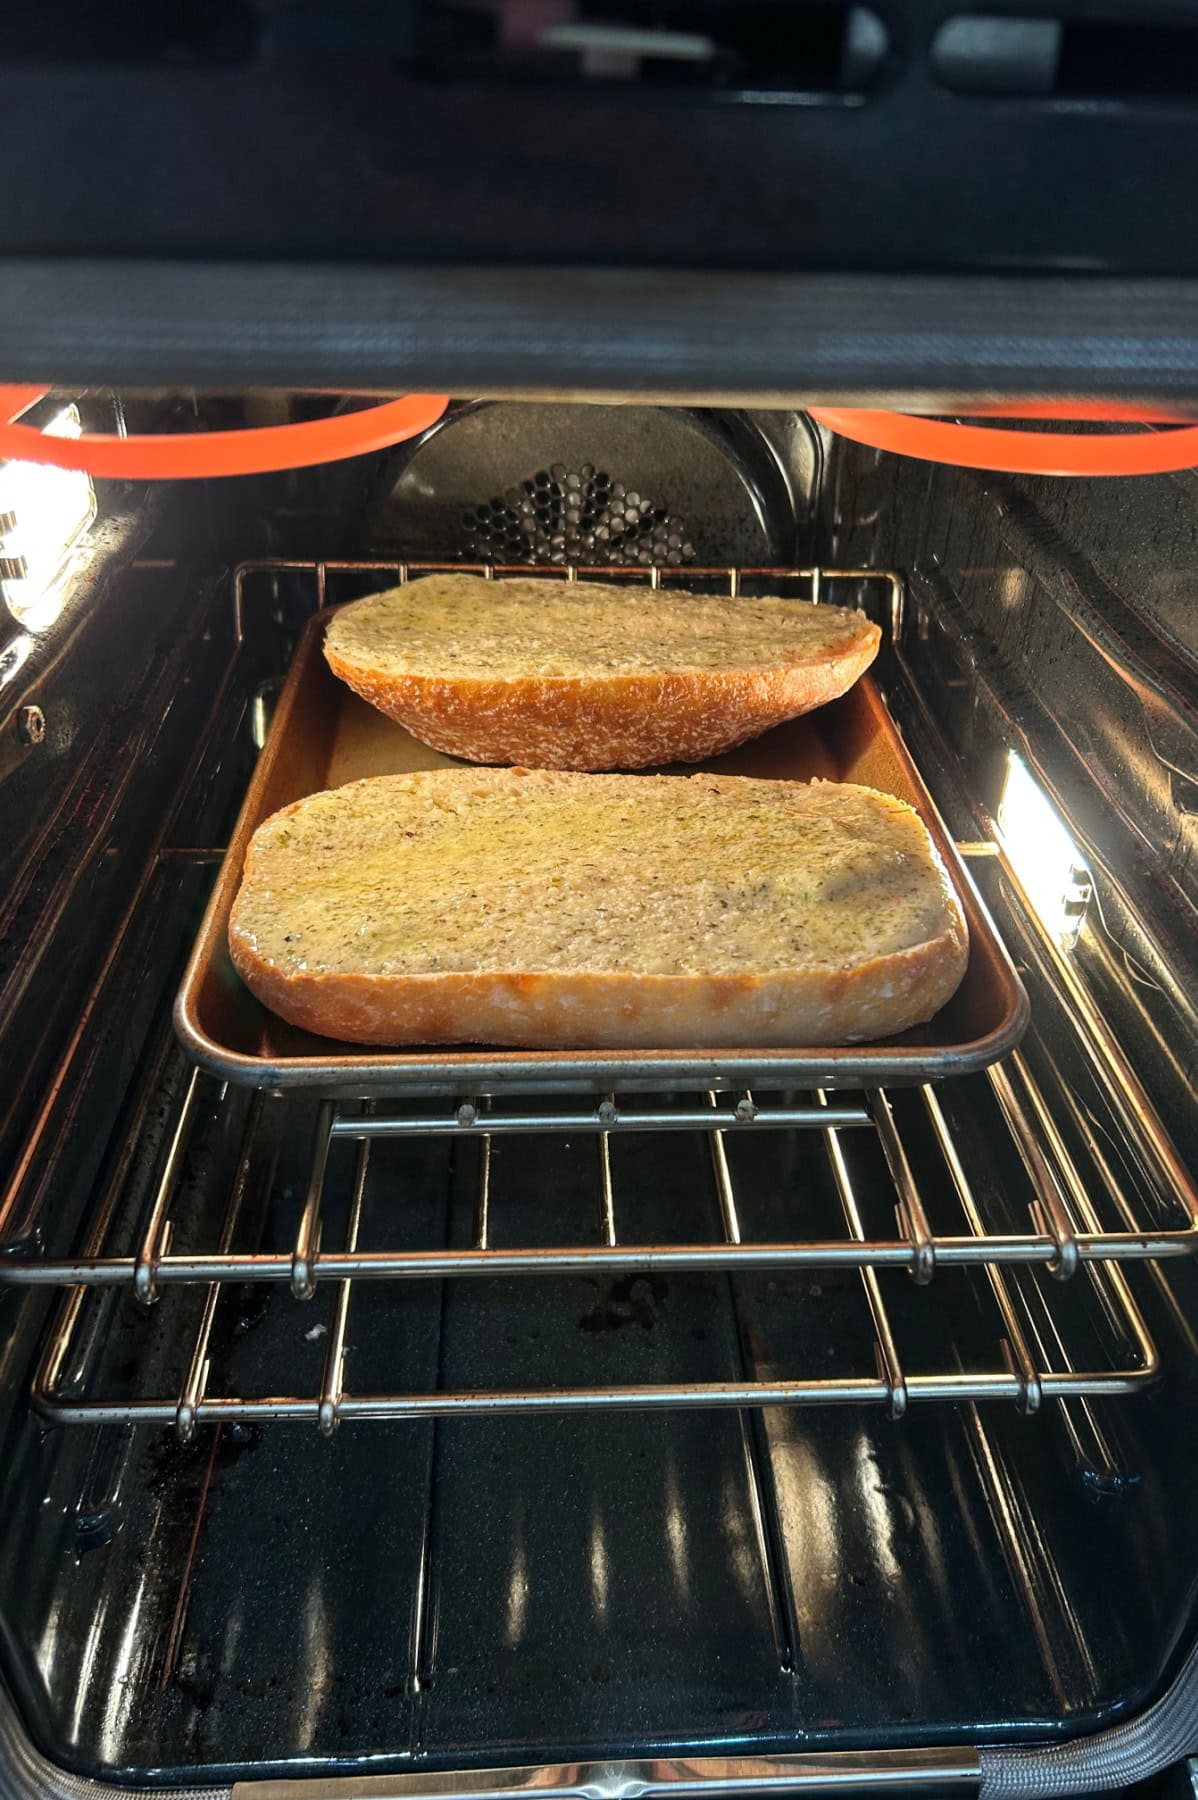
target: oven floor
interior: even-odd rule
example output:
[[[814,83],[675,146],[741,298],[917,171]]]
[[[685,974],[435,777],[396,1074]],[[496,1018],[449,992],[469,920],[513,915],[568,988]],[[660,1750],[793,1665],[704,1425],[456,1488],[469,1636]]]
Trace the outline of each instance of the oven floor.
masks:
[[[1198,1559],[1189,1500],[1196,1449],[1173,1423],[1197,1385],[1175,1354],[1164,1386],[1094,1413],[1114,1457],[1113,1472],[1084,1466],[1055,1406],[1023,1419],[1007,1406],[926,1408],[892,1422],[881,1409],[725,1411],[344,1424],[330,1441],[305,1424],[205,1427],[188,1446],[161,1428],[48,1429],[17,1413],[6,1421],[0,1602],[7,1668],[34,1736],[61,1763],[131,1777],[360,1764],[530,1762],[704,1747],[852,1747],[1081,1729],[1133,1703],[1159,1679],[1190,1606]],[[859,1361],[868,1317],[858,1274],[823,1275],[358,1283],[346,1359],[359,1390],[707,1379],[814,1366],[834,1373]],[[478,1145],[437,1140],[381,1143],[372,1161],[361,1243],[455,1243],[471,1230]],[[490,1182],[493,1243],[577,1242],[594,1230],[594,1139],[495,1139]],[[253,1394],[316,1389],[332,1294],[300,1303],[282,1286],[225,1292],[212,1342],[222,1384]],[[685,1134],[612,1140],[613,1190],[639,1241],[692,1238],[718,1225],[705,1141]],[[728,1141],[747,1235],[780,1232],[799,1195],[808,1231],[832,1230],[833,1198],[799,1133]],[[122,1296],[102,1301],[80,1357],[112,1387],[154,1381],[193,1326],[196,1295],[171,1289],[146,1316]],[[982,1305],[972,1275],[950,1270],[931,1292],[886,1271],[886,1297],[910,1367],[941,1366],[949,1342],[967,1357]],[[271,1242],[289,1242],[302,1197],[308,1134],[304,1117],[282,1132],[258,1227]],[[180,1239],[197,1232],[236,1136],[215,1131],[192,1155],[174,1221]],[[1168,1349],[1167,1309],[1146,1270],[1133,1270],[1140,1300]],[[348,1184],[331,1169],[326,1241],[339,1241]],[[163,1081],[178,1086],[183,1069],[171,1052]]]

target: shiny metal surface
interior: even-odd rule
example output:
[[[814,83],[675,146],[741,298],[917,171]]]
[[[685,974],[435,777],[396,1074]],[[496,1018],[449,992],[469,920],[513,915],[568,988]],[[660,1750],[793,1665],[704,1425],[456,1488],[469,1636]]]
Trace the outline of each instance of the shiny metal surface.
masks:
[[[234,1784],[233,1800],[504,1800],[510,1796],[534,1794],[556,1800],[648,1800],[655,1795],[762,1795],[804,1793],[876,1794],[916,1788],[919,1792],[972,1792],[979,1779],[976,1753],[970,1751],[924,1749],[875,1753],[706,1758],[663,1758],[634,1762],[580,1763],[552,1766],[304,1781],[253,1781]]]
[[[34,704],[28,704],[19,709],[15,723],[15,730],[19,742],[27,746],[34,747],[44,742],[46,731],[46,720],[42,708]],[[0,559],[0,577],[6,573],[4,565],[7,559]]]
[[[478,1093],[490,1092],[766,1085],[843,1086],[920,1081],[969,1072],[996,1060],[1017,1043],[1027,1023],[1026,996],[948,834],[944,831],[917,770],[868,676],[836,702],[766,734],[710,765],[731,772],[773,778],[828,778],[861,782],[900,796],[919,811],[958,889],[970,935],[970,960],[961,987],[931,1023],[887,1043],[764,1051],[733,1046],[645,1051],[535,1051],[466,1046],[395,1050],[330,1042],[287,1026],[265,1009],[239,984],[228,957],[228,924],[249,839],[261,820],[300,797],[358,776],[435,766],[444,760],[350,694],[330,672],[321,651],[326,604],[437,569],[468,564],[331,562],[303,565],[274,561],[243,565],[234,576],[234,600],[239,620],[254,596],[266,600],[282,576],[302,577],[317,606],[296,652],[269,736],[238,818],[180,989],[175,1016],[180,1036],[192,1060],[233,1083],[302,1088],[324,1095]],[[900,584],[892,571],[851,568],[689,568],[684,572],[652,567],[566,569],[569,580],[623,578],[655,589],[679,579],[698,592],[766,591],[813,601],[831,596],[880,599],[887,624],[899,615]],[[485,577],[510,572],[498,564],[475,565]]]
[[[465,1104],[453,1115],[346,1113],[331,1100],[319,1103],[299,1224],[291,1250],[233,1251],[245,1171],[267,1100],[254,1096],[217,1249],[210,1255],[172,1251],[169,1215],[207,1078],[193,1068],[156,1183],[137,1257],[110,1256],[100,1231],[79,1260],[0,1262],[0,1285],[64,1285],[68,1290],[32,1390],[37,1410],[62,1425],[171,1424],[184,1442],[205,1422],[308,1421],[329,1438],[342,1422],[481,1415],[756,1406],[883,1405],[898,1420],[914,1405],[1007,1400],[1029,1415],[1045,1401],[1132,1394],[1159,1376],[1161,1358],[1119,1262],[1161,1253],[1162,1237],[1105,1234],[1065,1145],[1050,1125],[1030,1071],[1019,1063],[1022,1099],[1002,1066],[987,1075],[1027,1174],[1034,1231],[1024,1237],[986,1234],[955,1140],[933,1088],[919,1090],[943,1162],[936,1185],[954,1188],[967,1230],[956,1234],[933,1232],[891,1100],[881,1091],[866,1094],[861,1105],[835,1105],[819,1090],[811,1107],[775,1106],[746,1092],[732,1106],[710,1091],[705,1106],[646,1112],[602,1100],[591,1113],[543,1109],[506,1119],[502,1111]],[[780,1378],[554,1386],[536,1378],[517,1386],[470,1390],[359,1392],[348,1380],[345,1353],[353,1282],[567,1277],[660,1279],[670,1275],[819,1271],[859,1269],[873,1327],[873,1369],[832,1375],[789,1372]],[[208,1353],[215,1296],[222,1283],[287,1282],[295,1301],[310,1301],[321,1283],[338,1283],[332,1329],[316,1392],[260,1395],[212,1391]],[[371,1144],[435,1140],[449,1134],[480,1141],[475,1243],[459,1248],[363,1249],[359,1239]],[[179,1391],[115,1398],[68,1383],[85,1292],[129,1287],[145,1306],[165,1287],[208,1287]],[[717,1243],[621,1243],[617,1234],[623,1199],[612,1171],[612,1142],[646,1131],[646,1119],[707,1138],[721,1233]],[[490,1199],[492,1140],[517,1133],[527,1139],[568,1134],[596,1141],[592,1214],[599,1241],[566,1246],[496,1244],[505,1222]],[[796,1132],[827,1160],[847,1228],[844,1238],[765,1242],[746,1239],[728,1156],[729,1141],[769,1130]],[[985,1269],[1002,1328],[995,1367],[909,1369],[901,1359],[877,1271],[903,1269],[927,1291],[939,1267]],[[1066,1281],[1084,1267],[1103,1305],[1113,1339],[1109,1367],[1077,1360],[1058,1336],[1055,1358],[1025,1324],[1000,1272],[1004,1266],[1039,1266]],[[899,1238],[868,1238],[840,1134],[847,1127],[872,1130],[893,1187]],[[330,1153],[338,1138],[359,1144],[343,1249],[322,1250],[322,1213]],[[1165,1235],[1170,1253],[1192,1254],[1198,1242],[1193,1227]]]
[[[759,1106],[745,1093],[733,1104],[722,1104],[711,1094],[708,1109],[655,1110],[651,1107],[620,1108],[612,1098],[600,1101],[594,1109],[552,1113],[488,1109],[482,1113],[472,1103],[459,1107],[453,1115],[443,1118],[426,1114],[363,1116],[331,1109],[329,1137],[359,1139],[396,1138],[414,1135],[479,1135],[487,1137],[533,1132],[603,1135],[609,1132],[722,1130],[738,1128],[828,1130],[870,1126],[872,1118],[865,1106],[848,1103],[800,1107],[781,1105]]]
[[[1162,1182],[1173,1192],[1190,1195],[1186,1203],[1195,1222],[1193,1178],[1144,1091],[1125,1049],[1070,956],[1042,928],[1037,930],[1037,949],[1050,970],[1055,989],[1070,1016],[1075,1036],[1099,1079],[1123,1131]],[[896,634],[895,661],[904,682],[905,697],[918,714],[920,725],[938,762],[952,762],[953,754]],[[1020,877],[994,839],[995,822],[988,809],[974,796],[970,801],[974,819],[989,835],[995,862],[1030,926],[1038,925],[1036,910]],[[1026,1140],[1035,1156],[1035,1132],[1029,1129]]]
[[[1021,1748],[990,1748],[980,1751],[981,1800],[1062,1800],[1125,1788],[1162,1774],[1198,1749],[1198,1651],[1195,1647],[1185,1659],[1178,1674],[1160,1698],[1140,1716],[1093,1735],[1059,1745]]]

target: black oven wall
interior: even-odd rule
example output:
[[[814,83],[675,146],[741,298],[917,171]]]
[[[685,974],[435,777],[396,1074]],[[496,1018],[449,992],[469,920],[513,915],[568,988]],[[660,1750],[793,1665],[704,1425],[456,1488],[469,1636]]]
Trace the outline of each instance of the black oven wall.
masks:
[[[925,692],[985,814],[998,814],[1008,751],[1021,753],[1066,820],[1088,866],[1094,891],[1075,955],[1104,1011],[1118,1026],[1180,1140],[1194,1147],[1192,1097],[1198,1066],[1198,628],[1198,484],[1192,471],[1150,478],[1074,481],[993,476],[885,456],[842,443],[833,449],[823,522],[826,560],[894,564],[909,573],[907,633],[918,651]]]

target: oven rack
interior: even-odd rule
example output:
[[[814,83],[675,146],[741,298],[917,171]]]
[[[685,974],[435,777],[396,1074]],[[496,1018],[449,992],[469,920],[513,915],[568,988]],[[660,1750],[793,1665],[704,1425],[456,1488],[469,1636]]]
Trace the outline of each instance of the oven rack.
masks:
[[[990,1095],[1027,1178],[1028,1231],[989,1231],[940,1095],[932,1085],[914,1091],[922,1129],[936,1148],[937,1211],[951,1195],[959,1228],[935,1230],[894,1105],[885,1091],[759,1097],[749,1092],[682,1097],[678,1105],[618,1103],[612,1094],[564,1110],[478,1099],[430,1111],[318,1102],[302,1208],[290,1243],[254,1250],[234,1249],[255,1143],[268,1109],[296,1105],[282,1095],[251,1096],[218,1237],[211,1245],[183,1246],[171,1225],[172,1206],[200,1113],[230,1107],[234,1094],[192,1067],[132,1249],[114,1255],[107,1239],[122,1195],[111,1185],[84,1250],[75,1258],[0,1262],[0,1283],[67,1288],[34,1381],[33,1401],[45,1418],[67,1425],[172,1425],[184,1442],[203,1424],[298,1420],[329,1436],[345,1421],[629,1408],[873,1405],[900,1419],[915,1405],[1003,1400],[1032,1415],[1045,1403],[1132,1395],[1156,1379],[1162,1361],[1122,1264],[1191,1255],[1196,1246],[1195,1228],[1105,1230],[1074,1160],[1048,1120],[1044,1095],[1020,1052],[987,1073]],[[729,1275],[857,1270],[862,1290],[861,1366],[854,1374],[746,1374],[743,1379],[565,1387],[523,1385],[480,1391],[355,1391],[347,1346],[353,1296],[359,1282],[471,1281],[489,1277],[651,1277],[699,1271]],[[372,1153],[379,1143],[435,1138],[478,1140],[478,1168],[471,1242],[461,1247],[363,1249],[359,1242]],[[591,1241],[557,1246],[497,1245],[491,1183],[492,1145],[497,1139],[533,1133],[592,1141],[595,1231]],[[214,1380],[213,1331],[222,1294],[243,1283],[272,1285],[300,1308],[332,1289],[319,1331],[327,1340],[315,1391],[260,1394],[220,1391]],[[720,1229],[710,1240],[682,1243],[626,1242],[611,1143],[625,1134],[685,1132],[705,1139]],[[184,1364],[171,1391],[131,1397],[93,1391],[79,1352],[89,1302],[118,1288],[147,1313],[186,1288],[204,1295]],[[733,1138],[794,1133],[831,1176],[844,1226],[843,1236],[761,1242],[746,1234],[728,1149]],[[934,1307],[936,1279],[960,1267],[980,1271],[991,1319],[993,1356],[985,1366],[908,1367],[884,1282],[904,1272]],[[892,1237],[869,1236],[845,1145],[858,1132],[874,1137],[888,1176],[897,1230]],[[1053,1290],[1080,1275],[1104,1329],[1102,1357],[1078,1360],[1054,1315]],[[322,1228],[328,1156],[342,1139],[355,1145],[351,1196],[340,1244],[327,1244]],[[1015,1278],[1022,1269],[1048,1274],[1035,1308]]]
[[[1033,1068],[1028,1046],[968,1082],[1013,1167],[1019,1196],[995,1219],[976,1143],[959,1142],[953,1090],[758,1092],[552,1094],[547,1088],[425,1103],[237,1093],[197,1068],[186,1066],[165,1141],[151,1149],[144,1122],[155,1104],[153,1079],[130,1096],[135,1124],[93,1200],[86,1238],[68,1255],[46,1252],[38,1225],[89,1069],[88,1035],[105,1012],[99,1000],[157,875],[218,863],[223,851],[166,844],[149,863],[0,1207],[0,1287],[61,1291],[32,1396],[44,1417],[63,1425],[160,1424],[189,1439],[200,1424],[302,1421],[330,1436],[341,1422],[514,1412],[697,1406],[875,1405],[899,1419],[917,1405],[1005,1400],[1029,1416],[1051,1399],[1068,1432],[1098,1446],[1090,1460],[1108,1466],[1090,1402],[1143,1391],[1162,1364],[1124,1265],[1140,1262],[1176,1317],[1165,1266],[1198,1251],[1198,1195],[1149,1104],[983,820],[985,838],[956,845],[995,870],[1050,969],[1054,997],[1095,1076],[1115,1134],[1125,1140],[1145,1179],[1128,1187],[1053,1055]],[[703,1273],[739,1279],[850,1270],[862,1296],[853,1373],[832,1378],[806,1367],[737,1379],[556,1386],[517,1384],[484,1391],[359,1391],[353,1386],[352,1301],[362,1284],[477,1283],[480,1278],[573,1280]],[[365,1248],[375,1147],[437,1139],[472,1145],[479,1162],[470,1243]],[[587,1240],[553,1246],[505,1241],[490,1185],[493,1145],[528,1135],[590,1140],[596,1224]],[[612,1145],[633,1134],[701,1134],[718,1226],[688,1243],[655,1241],[637,1230],[613,1170]],[[327,1339],[318,1381],[280,1380],[274,1393],[242,1393],[219,1375],[221,1305],[248,1286],[316,1318]],[[808,1146],[837,1194],[832,1232],[805,1232],[801,1213],[767,1241],[748,1227],[734,1168],[739,1140],[766,1137]],[[262,563],[235,572],[232,655],[212,712],[214,732],[233,696],[244,643],[263,598],[284,618],[273,583],[297,576],[319,607],[405,570],[401,563]],[[273,1115],[310,1143],[295,1226],[243,1247],[249,1169]],[[900,1294],[936,1310],[939,1286],[972,1278],[989,1317],[986,1359],[969,1361],[951,1343],[937,1359],[910,1355],[898,1323]],[[123,1306],[145,1331],[180,1307],[169,1376],[144,1355],[137,1368],[150,1390],[130,1395],[106,1376],[93,1324],[104,1305]],[[213,1192],[213,1219],[197,1230],[181,1215],[179,1195],[204,1114],[225,1117],[236,1149]],[[893,571],[790,571],[816,597],[826,580],[882,582],[892,646],[902,637],[903,584]],[[1068,1291],[1085,1293],[1101,1330],[1078,1349],[1060,1318]],[[329,1156],[353,1146],[353,1177],[325,1193]],[[251,697],[254,740],[262,744],[272,691],[268,682]],[[857,1181],[851,1151],[863,1139],[876,1146],[874,1180]],[[735,592],[743,570],[708,571]],[[911,1141],[913,1111],[931,1163]],[[663,571],[622,571],[658,586]]]

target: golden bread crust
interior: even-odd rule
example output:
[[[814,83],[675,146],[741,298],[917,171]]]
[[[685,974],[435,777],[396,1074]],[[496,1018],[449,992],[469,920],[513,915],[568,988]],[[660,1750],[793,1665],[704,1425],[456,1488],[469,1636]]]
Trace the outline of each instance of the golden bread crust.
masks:
[[[317,974],[299,976],[282,972],[233,933],[230,947],[237,972],[264,1005],[292,1024],[319,1035],[362,1044],[391,1046],[477,1043],[538,1049],[815,1048],[890,1038],[933,1017],[959,986],[968,954],[963,932],[949,926],[938,938],[851,970],[722,976],[673,976],[545,972],[425,975],[393,977]]]
[[[849,648],[814,665],[765,671],[696,672],[618,677],[599,682],[567,677],[533,677],[490,681],[378,674],[350,664],[330,645],[325,651],[332,671],[370,703],[437,751],[477,763],[597,772],[704,761],[842,695],[875,659],[878,629],[864,620],[861,638]]]
[[[891,1037],[934,1016],[965,973],[969,942],[960,903],[918,817],[899,800],[859,787],[755,781],[739,777],[590,776],[518,770],[447,770],[369,779],[295,803],[263,823],[252,838],[228,933],[234,967],[261,1002],[292,1024],[326,1037],[378,1045],[481,1043],[544,1049],[818,1047]],[[540,875],[529,885],[538,809],[544,826],[540,849],[569,890],[569,906],[555,914]],[[554,950],[553,922],[571,907],[590,924],[581,952]],[[588,819],[601,847],[599,875],[582,848]],[[492,928],[505,900],[515,927]],[[482,932],[479,954],[463,949],[472,928]],[[734,948],[741,927],[751,932],[749,951]],[[641,954],[659,966],[628,967]],[[660,806],[686,822],[671,826]]]
[[[877,653],[881,631],[863,615],[840,608],[773,599],[743,601],[609,586],[516,578],[492,582],[453,574],[425,578],[339,609],[326,634],[325,654],[332,671],[371,704],[441,752],[478,763],[596,771],[705,760],[841,695],[868,668]]]

